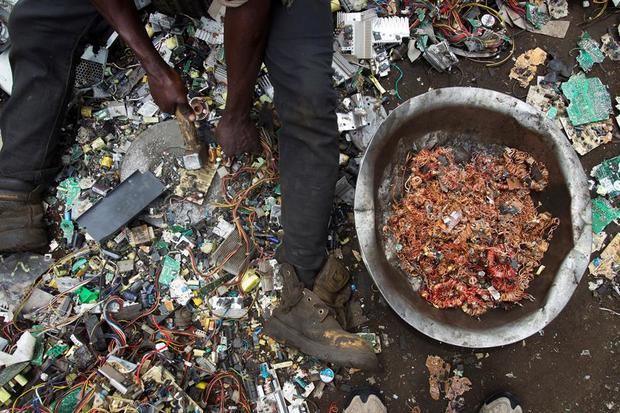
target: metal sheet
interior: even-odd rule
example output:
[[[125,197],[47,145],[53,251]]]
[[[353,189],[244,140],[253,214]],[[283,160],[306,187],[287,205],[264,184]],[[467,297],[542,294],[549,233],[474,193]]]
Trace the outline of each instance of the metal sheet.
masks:
[[[124,181],[136,171],[146,172],[153,169],[162,162],[162,157],[182,157],[185,153],[185,144],[178,125],[175,120],[169,120],[150,127],[140,134],[132,143],[123,159],[121,166],[121,181]]]
[[[149,171],[143,173],[136,171],[104,198],[83,214],[77,221],[80,226],[86,228],[89,235],[99,242],[108,238],[130,221],[165,191],[165,186]]]

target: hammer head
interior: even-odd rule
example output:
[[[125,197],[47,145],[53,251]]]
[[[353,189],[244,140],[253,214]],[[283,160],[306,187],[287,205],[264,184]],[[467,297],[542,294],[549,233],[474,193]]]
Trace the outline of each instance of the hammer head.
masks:
[[[198,145],[196,148],[188,149],[183,157],[183,161],[185,169],[190,170],[197,170],[203,168],[207,163],[209,158],[208,155],[208,148],[204,145]]]
[[[184,167],[188,170],[194,170],[201,169],[208,161],[208,150],[206,146],[199,141],[195,125],[189,118],[185,116],[180,108],[177,108],[176,112],[176,116],[179,127],[185,143],[185,154],[183,158]]]

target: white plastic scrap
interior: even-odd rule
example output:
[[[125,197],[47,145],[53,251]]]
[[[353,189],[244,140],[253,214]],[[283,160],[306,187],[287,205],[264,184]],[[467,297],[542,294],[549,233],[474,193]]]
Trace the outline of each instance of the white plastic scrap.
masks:
[[[377,44],[394,43],[398,43],[402,42],[404,38],[408,38],[410,33],[409,26],[409,20],[405,17],[386,17],[384,18],[379,18],[372,21],[372,25],[373,43]]]
[[[349,13],[339,12],[337,15],[337,27],[343,30],[341,41],[341,51],[355,55],[359,59],[370,59],[375,57],[376,53],[372,46],[376,44],[387,44],[400,43],[406,38],[410,37],[409,22],[406,17],[390,17],[378,18],[375,9],[370,9],[363,12],[355,13]]]
[[[568,16],[568,0],[548,0],[547,2],[549,13],[553,19],[559,19]]]
[[[36,339],[30,332],[26,331],[21,335],[16,344],[15,351],[11,354],[4,352],[0,352],[0,366],[8,366],[32,360],[36,342]]]
[[[459,224],[461,220],[463,215],[461,211],[459,210],[455,210],[457,211],[452,211],[449,215],[444,217],[443,221],[446,226],[448,231],[451,231],[455,226]]]
[[[367,20],[372,20],[378,17],[375,9],[369,9],[362,12],[349,13],[343,12],[338,12],[336,18],[337,22],[336,23],[337,28],[341,29],[346,26],[350,26],[355,22],[359,22]]]
[[[220,217],[217,224],[213,229],[213,233],[224,239],[228,237],[235,229],[234,225],[228,222],[221,217]]]
[[[149,22],[152,27],[154,32],[169,31],[174,23],[174,17],[168,16],[158,12],[149,14]]]
[[[222,23],[209,19],[203,16],[200,21],[201,21],[201,28],[197,29],[194,35],[194,37],[199,39],[210,45],[222,45],[224,41],[224,28]]]
[[[193,296],[193,293],[183,278],[177,276],[170,284],[169,288],[171,298],[175,300],[180,306],[185,306]]]

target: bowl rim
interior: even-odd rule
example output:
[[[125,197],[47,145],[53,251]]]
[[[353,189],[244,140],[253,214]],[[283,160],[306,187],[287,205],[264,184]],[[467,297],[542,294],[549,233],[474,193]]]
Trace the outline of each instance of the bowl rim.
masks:
[[[474,348],[488,348],[510,344],[526,338],[545,328],[562,310],[570,299],[588,266],[592,242],[591,219],[591,202],[586,175],[577,154],[567,138],[557,125],[534,107],[514,97],[492,90],[469,87],[450,87],[430,91],[412,98],[403,103],[390,113],[372,138],[362,158],[356,188],[354,210],[355,224],[363,262],[384,298],[395,312],[415,329],[436,340],[461,347]],[[463,105],[494,111],[512,117],[523,127],[540,133],[542,125],[546,131],[545,135],[552,141],[551,149],[559,161],[559,165],[571,198],[570,212],[572,224],[573,247],[561,263],[541,308],[520,318],[499,326],[487,329],[474,330],[447,324],[417,312],[404,297],[412,292],[388,288],[383,281],[384,274],[374,264],[384,249],[378,244],[375,217],[375,194],[379,185],[374,178],[374,165],[383,148],[381,143],[402,126],[413,115],[444,107]]]

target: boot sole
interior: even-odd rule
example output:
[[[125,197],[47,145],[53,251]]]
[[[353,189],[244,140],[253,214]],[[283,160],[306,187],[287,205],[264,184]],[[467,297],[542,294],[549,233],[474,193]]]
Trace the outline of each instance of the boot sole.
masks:
[[[347,354],[338,354],[338,351],[334,351],[334,347],[317,342],[312,341],[275,317],[271,317],[265,324],[263,330],[265,334],[285,345],[289,345],[297,348],[304,353],[322,360],[369,371],[376,371],[379,367],[377,359],[373,363],[364,364],[357,363]],[[276,331],[288,331],[287,337],[279,336]]]
[[[39,251],[47,249],[48,245],[48,240],[45,231],[42,229],[26,228],[28,229],[17,229],[4,231],[0,232],[0,252],[3,253],[14,252]]]

